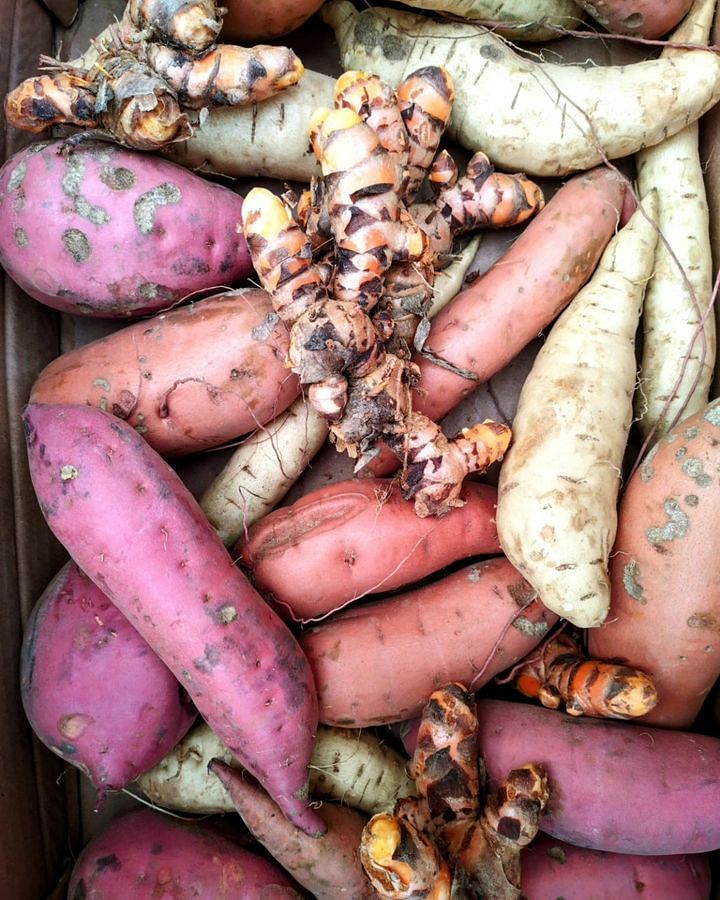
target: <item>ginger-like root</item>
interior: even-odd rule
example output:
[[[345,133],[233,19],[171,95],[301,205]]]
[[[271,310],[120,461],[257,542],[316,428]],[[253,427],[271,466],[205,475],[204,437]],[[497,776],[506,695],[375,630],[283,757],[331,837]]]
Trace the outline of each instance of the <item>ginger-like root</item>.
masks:
[[[380,897],[401,900],[408,898],[420,900],[448,900],[451,896],[451,877],[447,864],[442,858],[432,840],[406,819],[381,812],[372,817],[363,830],[360,847],[360,859],[367,876]]]
[[[99,126],[95,106],[95,94],[81,75],[65,72],[54,75],[42,75],[26,79],[6,95],[4,108],[6,121],[14,128],[32,133],[39,133],[54,125],[66,123],[92,129]]]
[[[129,49],[136,43],[159,41],[182,50],[187,50],[194,54],[203,52],[214,44],[220,32],[225,9],[217,6],[215,0],[128,0],[120,22],[120,32],[123,44]]]
[[[649,712],[658,703],[658,695],[652,678],[640,670],[621,664],[587,658],[577,642],[568,633],[560,633],[544,642],[537,652],[511,670],[509,679],[516,689],[526,696],[536,698],[547,708],[559,708],[563,703],[568,714],[623,719],[639,718]]]
[[[199,56],[159,43],[148,43],[138,49],[138,55],[175,90],[182,106],[188,109],[227,106],[245,106],[265,100],[298,82],[304,71],[303,63],[289,47],[258,45],[250,48],[224,44],[218,45]]]

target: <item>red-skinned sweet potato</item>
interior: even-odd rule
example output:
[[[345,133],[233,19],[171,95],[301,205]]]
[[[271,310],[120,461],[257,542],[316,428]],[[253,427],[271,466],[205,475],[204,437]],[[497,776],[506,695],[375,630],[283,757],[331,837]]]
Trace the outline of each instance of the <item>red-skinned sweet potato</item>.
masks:
[[[85,773],[92,780],[100,802],[108,791],[121,790],[164,757],[188,731],[197,714],[172,673],[102,591],[70,561],[64,565],[36,603],[25,630],[21,660],[21,694],[25,713],[38,738],[59,756]]]
[[[283,366],[288,344],[286,328],[277,320],[268,294],[258,289],[243,289],[222,293],[126,326],[109,335],[56,357],[40,374],[32,388],[30,402],[96,405],[127,421],[160,453],[169,457],[215,447],[254,430],[281,413],[299,394],[299,379]]]
[[[678,424],[655,444],[626,486],[619,509],[617,535],[610,559],[611,603],[606,623],[588,633],[589,654],[601,658],[617,658],[650,674],[658,691],[658,704],[643,718],[647,723],[672,728],[690,728],[720,673],[720,533],[717,526],[720,515],[720,398]]]
[[[290,506],[274,510],[258,522],[236,545],[235,554],[248,570],[255,585],[266,595],[271,595],[281,615],[285,609],[294,620],[307,621],[324,616],[366,595],[394,590],[438,571],[453,562],[473,556],[500,554],[494,517],[497,494],[495,487],[469,481],[464,488],[465,505],[444,518],[417,517],[411,504],[404,499],[397,484],[388,479],[352,479],[329,485],[306,495]]]
[[[324,825],[308,806],[308,769],[317,722],[317,702],[311,670],[292,633],[246,580],[176,472],[126,423],[95,407],[29,404],[23,415],[33,487],[48,525],[85,573],[100,587],[153,647],[187,690],[198,711],[238,759],[258,779],[292,821],[310,834],[324,831]]]
[[[253,270],[241,228],[242,197],[226,186],[215,184],[170,161],[103,141],[90,141],[68,150],[61,141],[33,143],[7,160],[0,171],[0,262],[10,276],[29,296],[54,308],[77,315],[124,318],[168,308],[199,291],[234,285]]]
[[[707,900],[710,888],[710,868],[707,854],[697,854],[658,856],[612,853],[577,847],[540,833],[523,852],[521,858],[521,891],[528,900],[587,900],[591,894],[594,900],[637,900],[641,898],[676,898],[684,900]]]
[[[355,606],[300,634],[300,642],[307,655],[315,675],[322,722],[343,727],[366,727],[405,719],[419,713],[431,692],[439,685],[458,680],[478,688],[528,654],[541,641],[558,617],[544,608],[522,576],[503,556],[466,567],[429,585],[396,596]]]
[[[720,739],[698,734],[644,726],[642,721],[631,723],[570,715],[525,703],[486,699],[478,701],[479,747],[492,780],[499,784],[510,770],[530,760],[546,767],[552,788],[547,813],[541,820],[541,831],[572,844],[598,850],[638,855],[668,855],[702,853],[720,848]]]
[[[692,6],[693,0],[618,0],[575,0],[585,10],[600,24],[612,33],[626,34],[647,39],[659,38],[667,34],[678,25]]]
[[[235,808],[252,834],[289,873],[318,900],[365,900],[376,896],[361,865],[359,856],[360,840],[367,817],[353,809],[335,803],[323,803],[318,812],[327,825],[327,833],[316,839],[303,833],[282,816],[276,804],[254,783],[243,773],[217,759],[210,762],[209,771],[219,779],[229,793]]]
[[[72,870],[67,895],[69,900],[152,900],[162,897],[189,900],[193,898],[232,900],[301,900],[302,895],[291,879],[277,864],[241,846],[203,822],[190,824],[146,809],[138,809],[111,820],[83,849]]]

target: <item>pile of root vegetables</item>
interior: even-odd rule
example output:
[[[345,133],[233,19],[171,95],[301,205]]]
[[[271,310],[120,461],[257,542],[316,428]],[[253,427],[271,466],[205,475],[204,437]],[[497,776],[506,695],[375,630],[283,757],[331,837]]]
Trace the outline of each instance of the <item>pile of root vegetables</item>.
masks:
[[[713,396],[716,345],[710,227],[699,146],[699,119],[720,100],[720,54],[709,44],[716,2],[638,4],[552,3],[531,23],[519,3],[415,3],[393,9],[327,0],[316,19],[337,37],[335,76],[311,70],[289,46],[221,44],[224,10],[210,0],[129,0],[125,13],[73,61],[50,60],[5,98],[7,124],[40,135],[0,168],[0,263],[29,297],[75,319],[115,321],[110,333],[62,354],[37,375],[22,418],[32,482],[42,514],[69,558],[39,599],[25,630],[21,674],[23,706],[37,738],[91,782],[99,806],[129,792],[138,808],[112,819],[82,850],[70,875],[69,898],[185,897],[460,898],[709,897],[711,853],[720,849],[720,740],[700,725],[720,673],[719,625],[720,399]],[[523,45],[583,24],[588,12],[608,39],[665,37],[652,58],[620,67],[549,63]],[[525,359],[519,392],[488,414],[476,397]],[[502,252],[478,271],[479,248],[489,231],[507,235]],[[215,463],[199,489],[184,478],[187,461]]]

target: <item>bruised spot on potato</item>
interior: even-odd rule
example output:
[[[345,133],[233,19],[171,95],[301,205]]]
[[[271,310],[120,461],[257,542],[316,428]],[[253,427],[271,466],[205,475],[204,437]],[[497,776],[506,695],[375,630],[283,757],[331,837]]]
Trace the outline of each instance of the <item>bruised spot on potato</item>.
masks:
[[[73,200],[74,210],[78,215],[96,225],[103,225],[110,221],[111,217],[106,210],[89,202],[81,193],[82,182],[85,175],[85,162],[81,154],[72,153],[65,157],[65,169],[61,182],[61,187],[66,196]]]
[[[221,661],[221,653],[217,646],[210,644],[206,645],[203,657],[197,658],[192,662],[196,669],[206,674],[212,671]]]
[[[115,167],[109,166],[104,167],[99,176],[100,181],[112,190],[119,191],[128,190],[134,186],[136,182],[136,175],[129,169],[122,166]]]
[[[716,631],[720,631],[720,623],[717,618],[711,615],[693,614],[686,621],[687,627],[695,629],[702,629]]]
[[[96,863],[96,870],[99,871],[109,870],[114,871],[119,871],[122,867],[122,863],[116,854],[109,854],[109,855],[97,858]]]
[[[7,186],[8,191],[17,191],[24,181],[27,174],[27,164],[26,160],[22,160],[17,165],[10,175]]]
[[[75,740],[83,735],[87,728],[95,722],[94,718],[84,714],[71,714],[62,717],[58,722],[58,732],[64,737],[70,740]]]
[[[644,590],[642,585],[639,580],[640,570],[637,561],[632,560],[623,567],[623,585],[628,595],[641,604],[646,604],[647,601],[644,595]]]
[[[206,274],[210,272],[210,267],[206,261],[198,257],[183,257],[175,262],[171,267],[173,273],[179,275],[185,275],[189,276],[197,274]]]
[[[65,249],[73,258],[75,262],[79,263],[87,261],[91,255],[91,246],[87,235],[79,229],[72,228],[64,231],[62,237],[62,242]]]
[[[687,534],[689,526],[689,520],[687,515],[680,507],[676,500],[670,498],[665,500],[663,507],[669,521],[661,526],[648,528],[646,534],[649,542],[654,545],[684,538]]]
[[[238,619],[238,612],[236,607],[232,604],[225,604],[216,611],[216,620],[218,624],[225,625],[229,624]]]
[[[547,622],[543,620],[534,622],[525,616],[518,616],[512,621],[512,626],[523,635],[533,638],[541,638],[547,633],[549,626]]]
[[[705,421],[714,426],[720,426],[720,400],[710,405],[706,410],[703,417]]]
[[[273,312],[266,315],[262,323],[254,327],[251,332],[252,339],[263,343],[268,340],[280,319],[277,313]]]
[[[23,249],[27,248],[29,244],[29,241],[26,230],[21,227],[19,227],[14,230],[14,235],[13,235],[15,243],[19,248]]]
[[[689,458],[683,462],[682,467],[683,472],[691,478],[700,487],[707,487],[713,484],[713,478],[705,472],[702,460],[697,458]]]
[[[166,182],[139,196],[134,205],[133,216],[136,227],[142,234],[151,235],[155,229],[155,216],[157,207],[181,203],[182,196],[178,187],[172,183]]]
[[[655,444],[648,452],[639,469],[641,481],[646,483],[650,481],[654,475],[653,460],[658,451],[660,444]]]
[[[694,507],[698,506],[699,502],[699,497],[694,494],[686,495],[684,499],[687,506]]]

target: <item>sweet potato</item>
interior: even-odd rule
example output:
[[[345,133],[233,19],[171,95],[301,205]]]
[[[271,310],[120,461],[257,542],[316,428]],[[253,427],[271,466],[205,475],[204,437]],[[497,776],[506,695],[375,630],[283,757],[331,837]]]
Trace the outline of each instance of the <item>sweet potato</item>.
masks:
[[[705,161],[701,159],[699,149],[699,123],[695,122],[660,143],[637,154],[637,185],[641,200],[651,191],[657,190],[659,205],[656,222],[660,232],[653,273],[646,290],[643,313],[640,382],[634,398],[637,427],[650,444],[681,419],[702,409],[708,403],[715,367],[717,343],[715,316],[707,311],[713,297],[713,272],[708,204],[704,180]],[[708,44],[714,10],[700,0],[673,36],[674,40],[700,44]],[[682,51],[668,45],[661,53],[670,58]]]
[[[276,38],[296,30],[320,8],[324,0],[294,0],[290,3],[284,0],[225,0],[226,11],[222,20],[221,39],[243,43],[260,39]]]
[[[611,720],[571,716],[529,704],[487,699],[478,701],[480,750],[492,781],[499,784],[508,771],[530,758],[547,769],[552,789],[547,813],[541,820],[541,831],[580,847],[628,854],[657,855],[700,853],[720,848],[720,820],[716,814],[720,800],[720,738]]]
[[[351,900],[365,900],[376,896],[366,877],[359,858],[360,837],[367,818],[355,810],[329,802],[320,807],[319,814],[327,825],[327,831],[320,837],[313,838],[302,832],[281,815],[277,806],[265,792],[241,773],[219,760],[212,760],[209,766],[210,771],[219,779],[230,795],[234,806],[252,834],[297,881],[311,892],[315,900],[337,900],[342,897]]]
[[[691,8],[693,0],[637,0],[576,0],[579,6],[611,33],[624,34],[650,39],[662,37],[678,25]]]
[[[370,731],[337,728],[319,725],[310,766],[309,791],[315,799],[330,799],[370,814],[391,809],[398,798],[416,794],[415,784],[405,772],[406,758]],[[161,807],[191,814],[209,814],[233,811],[235,807],[222,783],[208,771],[208,764],[216,758],[238,769],[242,768],[232,754],[207,724],[200,720],[161,761],[140,775],[136,782],[147,798]]]
[[[111,820],[84,848],[73,867],[68,888],[68,900],[152,900],[161,897],[186,898],[197,897],[231,900],[301,900],[303,895],[287,874],[275,863],[243,847],[205,823],[188,824],[145,809],[138,809]]]
[[[39,375],[30,394],[30,402],[96,405],[125,420],[159,453],[171,457],[217,446],[254,430],[284,410],[299,394],[299,380],[283,366],[288,343],[286,328],[277,321],[269,296],[260,289],[241,289],[216,295],[128,325],[108,335],[57,357]]]
[[[523,851],[521,886],[523,896],[530,900],[588,900],[590,894],[594,900],[637,900],[641,898],[676,898],[684,900],[708,900],[710,887],[710,869],[708,856],[704,854],[689,854],[665,856],[646,856],[605,852],[578,847],[541,834]]]
[[[497,521],[502,550],[529,581],[549,608],[579,627],[593,627],[605,620],[610,600],[608,561],[617,526],[617,505],[623,461],[633,414],[633,396],[636,380],[635,339],[643,303],[645,286],[653,271],[657,233],[652,219],[657,210],[657,195],[652,193],[608,244],[590,281],[580,290],[554,324],[522,388],[513,424],[513,441],[499,473]]]
[[[528,584],[504,557],[498,557],[464,568],[429,585],[387,599],[359,605],[301,633],[300,640],[315,674],[322,722],[343,727],[364,727],[405,719],[419,713],[435,686],[457,680],[477,688],[533,650],[558,618],[543,607]]]
[[[193,293],[233,285],[253,271],[241,227],[242,197],[230,188],[210,182],[166,160],[106,142],[89,141],[70,150],[60,141],[33,143],[7,160],[0,171],[0,263],[15,282],[31,297],[54,308],[78,315],[125,319],[172,306]]]
[[[186,734],[197,714],[172,673],[102,591],[70,560],[55,576],[37,602],[26,625],[21,654],[21,694],[25,713],[38,738],[61,758],[83,771],[91,780],[101,802],[108,791],[120,790],[157,762]]]
[[[720,494],[717,474],[720,467],[720,398],[676,426],[655,444],[626,486],[619,509],[617,535],[610,561],[611,607],[606,623],[589,634],[589,653],[604,658],[617,658],[647,671],[655,682],[659,697],[657,706],[644,718],[646,722],[671,728],[689,728],[720,673],[720,644],[717,639],[720,622],[720,541],[717,524],[720,513]]]
[[[244,765],[260,781],[296,825],[313,833],[324,830],[324,825],[307,806],[308,768],[317,722],[317,702],[311,670],[292,633],[272,611],[239,570],[176,472],[126,423],[95,407],[29,404],[23,415],[32,482],[42,511],[51,530],[75,560],[146,639],[186,689],[199,712]]]
[[[322,8],[323,19],[334,29],[343,67],[374,72],[395,86],[410,72],[425,65],[446,65],[456,84],[457,94],[448,135],[472,151],[483,150],[500,169],[532,175],[563,175],[625,156],[655,144],[699,118],[720,99],[720,58],[701,49],[686,50],[674,60],[650,59],[624,66],[569,65],[535,60],[518,54],[492,32],[464,22],[440,22],[403,10],[374,6],[359,10],[347,0],[329,0]],[[479,98],[483,115],[477,115]],[[715,0],[704,0],[714,8]]]
[[[463,489],[464,505],[443,518],[419,518],[401,493],[398,485],[388,479],[351,479],[310,493],[290,506],[273,511],[251,528],[235,547],[235,555],[265,596],[271,595],[278,610],[299,621],[312,621],[369,594],[390,591],[417,581],[458,560],[481,555],[497,555],[500,551],[494,519],[497,491],[490,485],[468,482]]]

